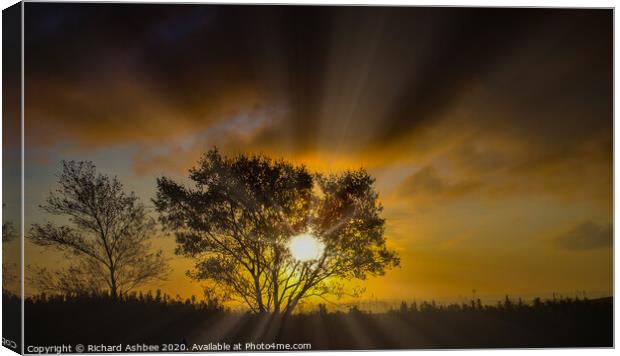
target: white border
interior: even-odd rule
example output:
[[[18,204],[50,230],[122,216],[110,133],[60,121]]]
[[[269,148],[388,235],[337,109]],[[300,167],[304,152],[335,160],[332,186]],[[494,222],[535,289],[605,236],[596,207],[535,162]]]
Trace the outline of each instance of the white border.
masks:
[[[252,4],[290,4],[337,5],[428,6],[453,6],[496,7],[570,7],[605,8],[615,8],[615,1],[603,0],[521,0],[517,1],[497,0],[451,0],[447,1],[375,0],[340,0],[335,2],[323,0],[289,0],[285,1],[253,0],[245,0],[241,3]],[[415,352],[424,355],[452,354],[457,353],[463,355],[475,355],[482,353],[489,355],[542,355],[580,355],[584,354],[591,355],[608,354],[616,351],[612,349],[559,349],[531,350],[527,349],[507,350],[484,349],[483,350],[449,351],[363,351],[347,352],[347,354],[364,354],[369,353],[378,354]],[[24,232],[24,209],[23,205],[24,193],[24,101],[20,101],[22,120],[21,124],[22,156],[21,168],[22,172],[21,193],[22,197],[21,218],[21,231]],[[133,0],[131,2],[158,3],[209,3],[232,4],[241,2],[226,0],[201,2],[197,1],[151,0]],[[614,20],[614,69],[618,62],[618,57],[615,52],[618,35],[618,30]],[[24,91],[24,70],[23,35],[22,38],[22,69],[21,73],[22,85],[21,90],[23,99]],[[614,89],[614,133],[614,138],[620,129],[615,125],[615,110],[618,96]],[[4,9],[16,3],[14,0],[0,0],[0,7]],[[314,352],[306,352],[306,354],[336,355],[343,353],[334,351]],[[0,356],[16,354],[5,348],[0,347]],[[22,238],[22,258],[21,262],[22,276],[24,271],[24,242]],[[620,181],[614,163],[614,188]],[[617,300],[614,300],[614,320],[618,320]],[[614,157],[620,153],[614,139]],[[619,333],[618,328],[614,328],[614,340],[618,340]],[[620,220],[616,216],[614,209],[614,230]],[[614,88],[618,78],[618,73],[614,70]],[[619,267],[614,264],[614,282]],[[23,31],[23,3],[22,5],[22,35]],[[614,283],[614,295],[617,295],[616,284]],[[24,282],[22,277],[22,296],[24,291]],[[95,0],[91,2],[111,2]],[[175,355],[164,353],[157,353],[163,355]],[[614,263],[615,259],[615,243],[614,245]],[[22,326],[22,344],[23,340],[23,324]],[[0,190],[0,201],[3,195]],[[22,316],[24,311],[22,301]],[[614,207],[616,198],[614,193]],[[0,138],[2,131],[0,126]],[[0,334],[2,329],[0,325]]]

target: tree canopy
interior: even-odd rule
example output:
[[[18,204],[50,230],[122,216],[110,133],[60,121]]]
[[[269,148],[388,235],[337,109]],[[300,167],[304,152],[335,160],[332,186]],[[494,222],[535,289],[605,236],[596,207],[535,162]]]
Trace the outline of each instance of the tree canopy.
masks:
[[[385,274],[386,269],[399,265],[400,259],[393,250],[388,249],[384,235],[385,220],[381,217],[382,207],[373,186],[374,180],[364,169],[347,171],[339,174],[312,173],[304,166],[259,155],[226,157],[215,148],[207,153],[188,174],[194,186],[188,187],[166,177],[158,178],[155,205],[163,225],[176,233],[177,253],[192,258],[195,263],[194,269],[187,273],[194,279],[212,281],[226,296],[244,303],[255,312],[291,313],[301,300],[311,297],[341,296],[345,292],[344,281]],[[323,246],[318,256],[310,260],[298,260],[290,251],[290,240],[301,234],[312,236]]]
[[[115,298],[151,281],[161,279],[165,276],[167,265],[161,251],[152,249],[150,242],[155,232],[155,220],[148,215],[146,208],[133,193],[126,193],[118,178],[99,173],[91,162],[62,161],[62,173],[58,177],[58,187],[49,194],[45,204],[39,207],[52,215],[68,217],[71,225],[60,225],[50,222],[43,224],[33,224],[28,237],[34,243],[40,246],[56,248],[78,258],[68,269],[51,272],[44,269],[35,274],[35,283],[47,292],[82,293],[105,290]]]

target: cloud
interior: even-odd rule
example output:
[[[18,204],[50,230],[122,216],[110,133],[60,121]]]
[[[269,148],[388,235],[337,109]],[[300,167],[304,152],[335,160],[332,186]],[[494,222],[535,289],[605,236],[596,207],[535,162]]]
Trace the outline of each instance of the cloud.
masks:
[[[362,166],[378,170],[401,164],[408,167],[402,189],[421,198],[421,188],[442,197],[460,196],[474,190],[497,196],[543,192],[564,197],[593,197],[611,207],[612,117],[612,15],[608,10],[591,10],[315,7],[188,5],[116,5],[28,3],[26,14],[26,148],[34,156],[39,152],[59,152],[50,147],[87,152],[118,146],[134,148],[134,169],[143,175],[166,169],[187,170],[205,150],[217,144],[225,152],[261,152],[325,168]],[[415,173],[414,168],[427,166],[437,169]]]
[[[479,182],[467,181],[451,182],[439,176],[437,170],[431,166],[426,166],[404,180],[398,189],[398,193],[413,199],[423,199],[429,197],[434,199],[449,198],[455,198],[477,190],[480,186]]]
[[[598,224],[591,221],[587,221],[578,225],[558,236],[553,241],[554,245],[559,249],[579,251],[580,250],[588,250],[613,247],[613,228],[612,224]]]
[[[163,141],[155,146],[146,144],[140,145],[135,155],[133,164],[135,172],[142,175],[154,173],[160,174],[164,172],[187,173],[187,169],[195,165],[203,154],[213,147],[217,147],[227,153],[238,153],[244,151],[250,142],[256,144],[264,134],[270,130],[279,114],[275,111],[262,108],[255,108],[244,112],[240,112],[232,118],[216,123],[205,129],[197,129],[182,136],[177,140]]]

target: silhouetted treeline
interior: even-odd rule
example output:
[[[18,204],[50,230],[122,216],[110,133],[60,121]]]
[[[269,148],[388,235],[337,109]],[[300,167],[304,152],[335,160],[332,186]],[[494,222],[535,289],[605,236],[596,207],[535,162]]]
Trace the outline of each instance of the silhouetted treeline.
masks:
[[[6,341],[4,346],[16,352],[21,352],[21,299],[16,295],[3,289],[2,296],[2,323],[3,327],[2,336]]]
[[[442,305],[432,302],[402,303],[400,307],[384,313],[374,313],[353,308],[347,311],[329,312],[324,305],[310,313],[292,315],[287,318],[269,313],[259,314],[243,313],[226,310],[216,301],[199,301],[195,298],[183,299],[156,292],[126,296],[116,301],[102,295],[58,296],[39,296],[26,299],[26,344],[46,345],[65,344],[115,344],[124,343],[169,344],[184,343],[190,352],[193,344],[206,344],[212,342],[310,343],[313,349],[390,349],[399,348],[422,349],[443,348],[588,347],[613,347],[613,304],[612,297],[592,300],[567,298],[547,300],[536,299],[528,303],[507,298],[496,305],[484,305],[477,300],[470,303]]]

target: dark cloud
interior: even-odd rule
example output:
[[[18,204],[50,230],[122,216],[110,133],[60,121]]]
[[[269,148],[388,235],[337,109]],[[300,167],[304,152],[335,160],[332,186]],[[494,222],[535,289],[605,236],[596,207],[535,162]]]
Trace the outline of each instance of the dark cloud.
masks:
[[[527,78],[507,88],[498,86],[496,94],[516,106],[537,100],[542,103],[528,110],[552,110],[577,105],[584,110],[601,100],[601,94],[609,95],[609,78],[600,78],[600,73],[608,74],[611,67],[611,11],[601,10],[375,8],[353,7],[171,5],[33,3],[27,5],[26,20],[28,82],[32,94],[42,91],[53,97],[45,101],[34,95],[30,106],[58,119],[71,114],[73,120],[92,115],[100,119],[120,115],[130,117],[134,113],[123,105],[115,112],[114,87],[123,85],[123,78],[148,87],[179,116],[191,116],[191,120],[202,120],[201,114],[238,91],[255,92],[254,104],[273,100],[290,109],[289,130],[303,142],[312,139],[322,115],[325,85],[333,79],[326,77],[332,63],[343,62],[355,67],[372,43],[334,59],[334,47],[350,46],[359,33],[368,38],[375,34],[378,43],[364,69],[366,82],[362,90],[344,91],[342,96],[359,94],[358,120],[380,120],[382,133],[376,136],[383,143],[407,133],[423,122],[436,120],[469,88],[530,44],[529,52],[541,52],[537,63],[526,69]],[[74,108],[66,92],[71,87],[90,88],[95,96],[83,107]],[[574,70],[571,60],[580,66],[579,71],[553,82],[544,80],[557,71],[554,66]],[[384,105],[382,117],[366,118],[363,111]],[[550,117],[547,123],[536,120],[540,126],[566,128],[556,124],[565,118]],[[392,95],[386,103],[366,99],[380,96],[385,89]],[[112,88],[100,86],[102,80],[114,82]],[[541,86],[554,86],[553,92],[541,92]],[[515,93],[521,100],[510,100]]]
[[[436,169],[430,166],[426,166],[404,180],[404,181],[398,189],[399,194],[413,198],[423,198],[429,196],[434,199],[461,196],[467,193],[475,191],[480,187],[480,183],[473,181],[466,181],[452,182],[447,180],[439,175]]]
[[[21,149],[20,132],[21,119],[20,114],[21,72],[20,37],[20,5],[15,5],[3,11],[3,26],[2,38],[4,51],[2,58],[2,73],[3,77],[2,86],[2,120],[3,132],[2,137],[3,153],[3,157],[7,163],[9,155],[14,155],[16,151]]]
[[[589,221],[578,225],[565,233],[558,236],[554,241],[555,246],[561,249],[570,250],[587,250],[612,247],[613,243],[613,228],[612,224],[599,224]]]
[[[584,191],[581,186],[585,180],[600,188],[596,195],[609,201],[611,184],[612,136],[612,10],[277,6],[27,3],[26,8],[26,106],[27,146],[47,148],[52,145],[74,146],[83,150],[118,145],[138,145],[135,168],[146,174],[152,165],[180,165],[179,154],[193,161],[201,151],[216,144],[226,150],[245,150],[308,156],[318,152],[336,157],[354,157],[387,165],[393,161],[436,155],[455,167],[438,189],[432,175],[426,176],[428,188],[456,192],[503,180],[498,190],[541,190]],[[233,129],[241,116],[245,118],[239,134]],[[276,113],[268,121],[264,113]]]

